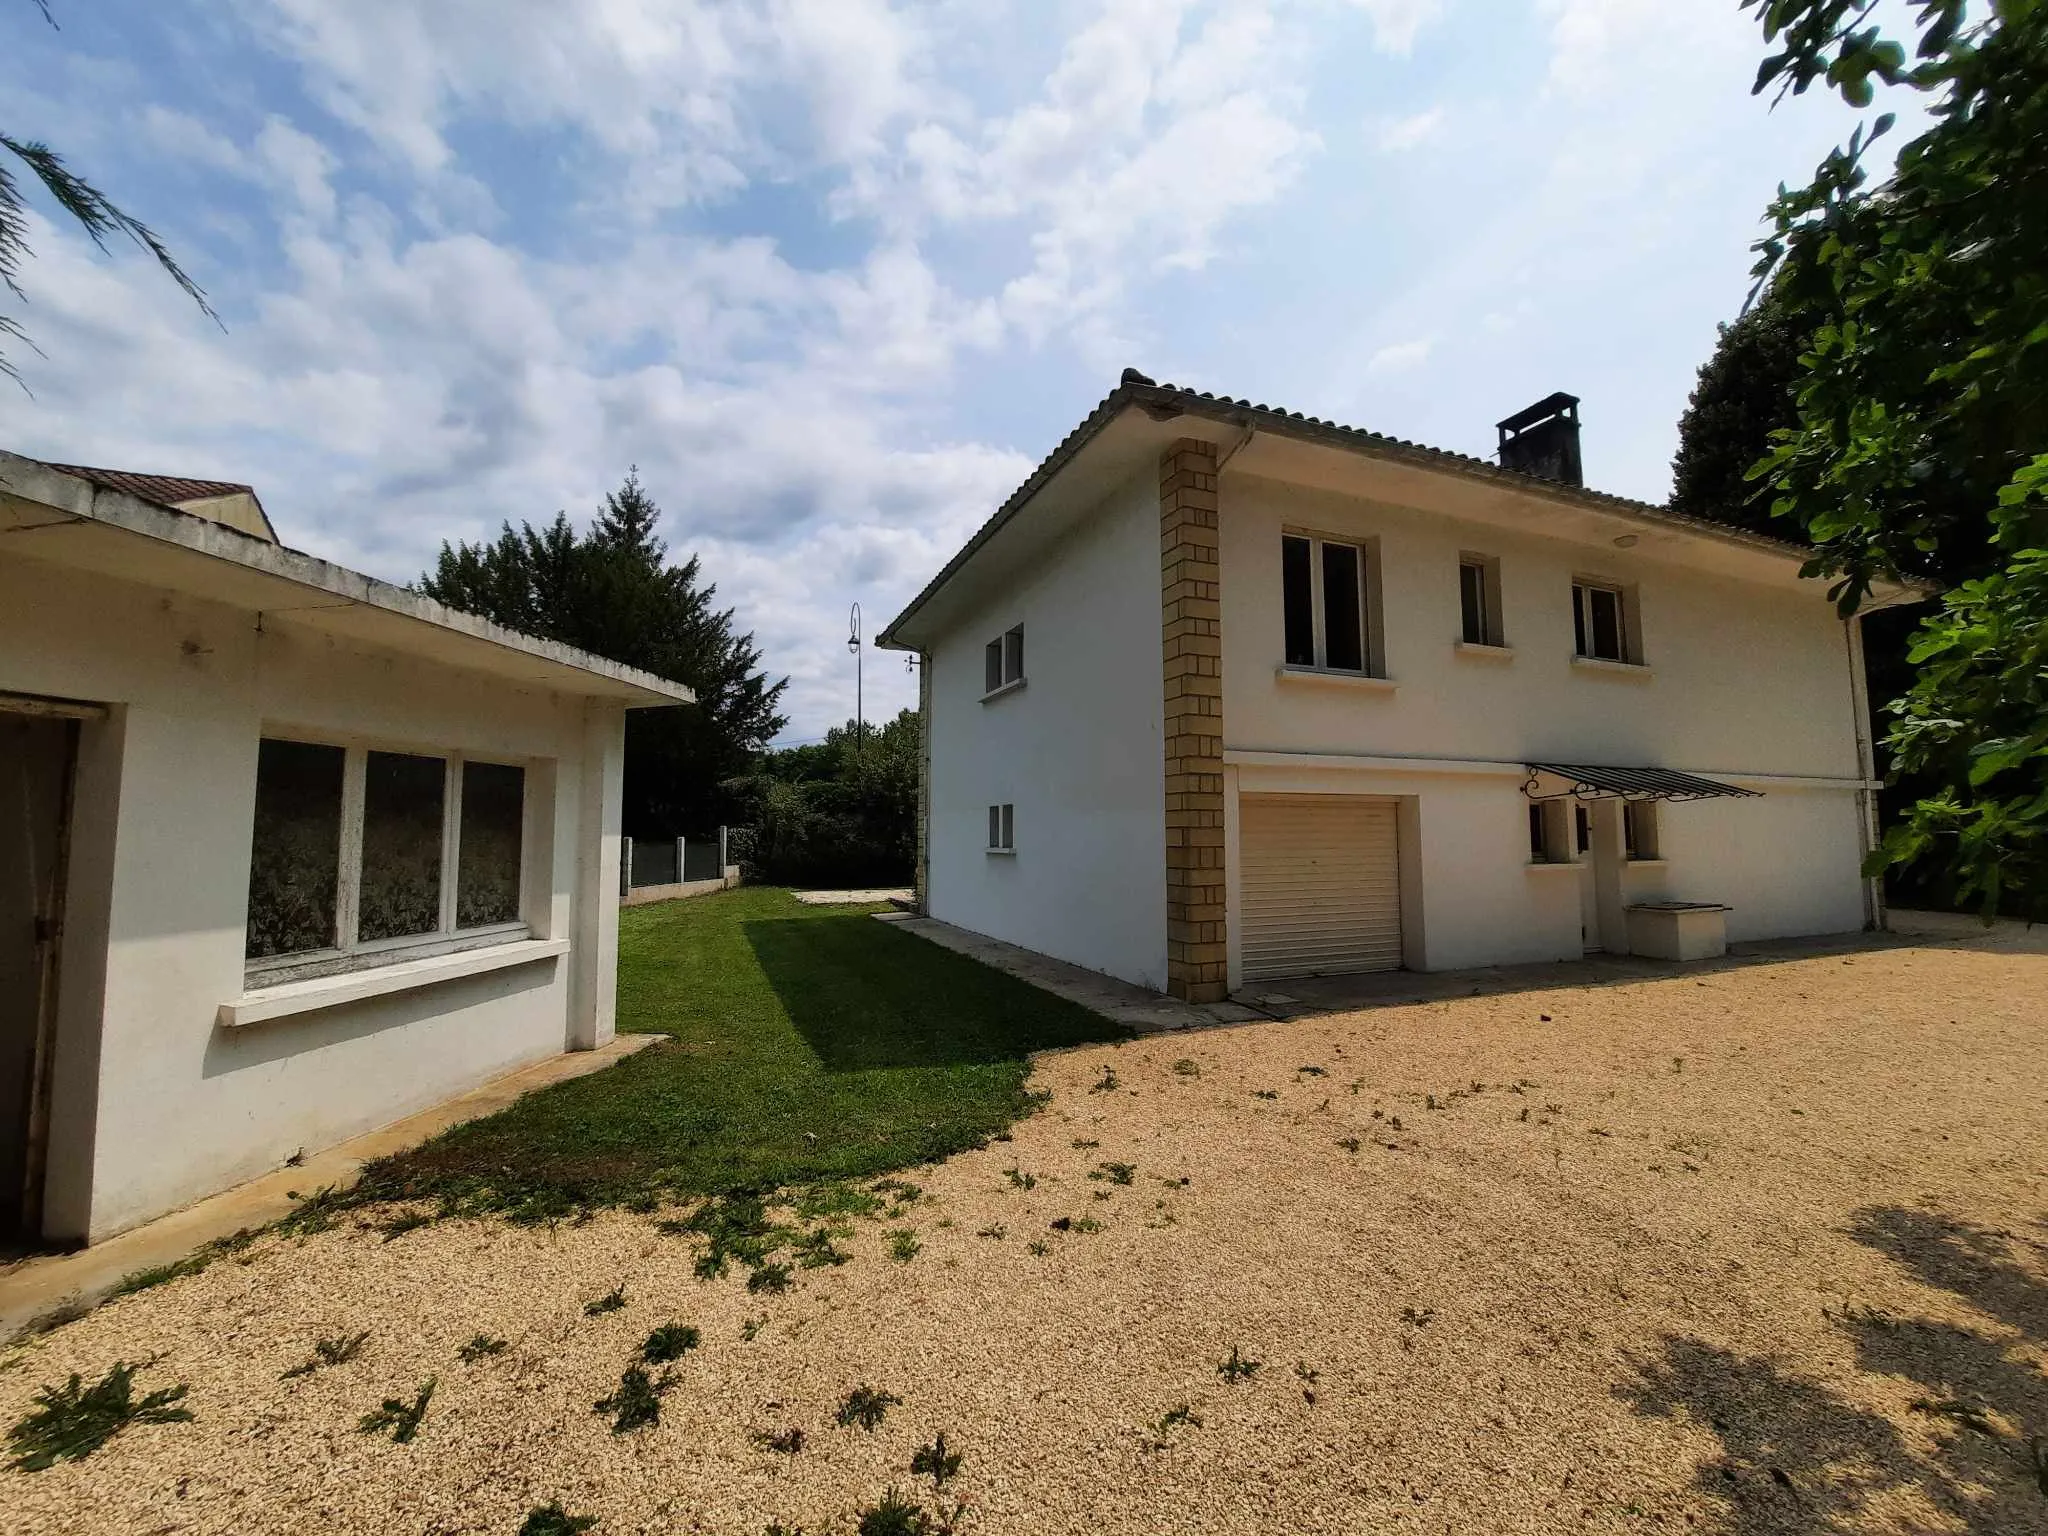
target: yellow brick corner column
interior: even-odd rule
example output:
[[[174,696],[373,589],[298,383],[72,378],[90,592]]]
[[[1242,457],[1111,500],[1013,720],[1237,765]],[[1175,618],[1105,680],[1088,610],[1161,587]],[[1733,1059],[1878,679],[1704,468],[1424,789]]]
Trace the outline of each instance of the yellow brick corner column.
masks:
[[[1190,1002],[1219,1002],[1227,992],[1220,595],[1218,469],[1215,446],[1199,440],[1179,439],[1162,455],[1160,493],[1163,619],[1164,731],[1168,991]]]

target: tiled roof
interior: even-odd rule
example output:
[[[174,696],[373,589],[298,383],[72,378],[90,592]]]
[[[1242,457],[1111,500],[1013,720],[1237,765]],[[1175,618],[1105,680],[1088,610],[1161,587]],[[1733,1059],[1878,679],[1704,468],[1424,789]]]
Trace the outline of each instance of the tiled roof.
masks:
[[[118,470],[49,462],[48,467],[61,473],[85,480],[104,488],[120,491],[155,503],[175,508],[181,503],[242,493],[254,494],[253,487],[245,484],[136,473]]]
[[[1240,399],[1158,383],[1127,367],[1118,385],[1055,448],[929,584],[882,632],[881,644],[951,578],[986,540],[1013,516],[1097,434],[1128,406],[1167,416],[1194,415],[1235,426],[1353,449],[1464,475],[1500,480],[1560,501],[1614,511],[1804,559],[1812,554],[1805,547],[1722,523],[1675,513],[1661,506],[1502,468],[1487,460]]]

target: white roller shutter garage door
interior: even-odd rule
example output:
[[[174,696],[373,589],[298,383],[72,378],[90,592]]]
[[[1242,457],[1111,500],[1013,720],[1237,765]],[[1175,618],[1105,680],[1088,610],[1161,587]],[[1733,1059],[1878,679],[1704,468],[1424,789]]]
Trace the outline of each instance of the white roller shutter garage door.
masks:
[[[1403,962],[1396,801],[1358,796],[1310,795],[1306,796],[1245,796],[1240,799],[1241,955],[1244,981],[1398,969]]]

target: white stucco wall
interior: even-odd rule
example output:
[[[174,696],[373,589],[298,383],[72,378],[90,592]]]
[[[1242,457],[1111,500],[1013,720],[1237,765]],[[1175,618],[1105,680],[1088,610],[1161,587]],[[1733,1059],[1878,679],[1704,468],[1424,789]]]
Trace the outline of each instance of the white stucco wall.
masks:
[[[1166,949],[1160,562],[1156,476],[1143,476],[1114,495],[972,623],[948,634],[929,652],[931,714],[930,911],[945,921],[1157,989],[1165,984]],[[1024,625],[1026,687],[983,704],[984,645],[1018,623]],[[987,806],[1015,804],[1015,854],[987,854]]]
[[[41,562],[0,558],[0,689],[109,703],[110,718],[87,726],[79,773],[53,1112],[48,1228],[57,1235],[100,1237],[309,1151],[397,1119],[521,1063],[611,1035],[621,709],[351,645],[292,627],[288,613],[267,618]],[[475,752],[527,763],[526,914],[537,935],[576,939],[577,954],[232,1031],[217,1026],[217,1009],[244,990],[244,936],[258,741],[266,731],[348,737],[375,745]]]
[[[1578,873],[1528,867],[1527,805],[1518,776],[1335,767],[1329,759],[1402,757],[1458,763],[1547,761],[1667,767],[1747,784],[1764,798],[1662,806],[1661,865],[1628,869],[1625,896],[1727,902],[1734,939],[1852,931],[1865,921],[1859,865],[1856,708],[1846,637],[1818,581],[1796,591],[1737,581],[1613,548],[1563,542],[1238,475],[1224,477],[1221,520],[1225,746],[1232,755],[1287,754],[1293,765],[1264,761],[1233,772],[1234,791],[1359,793],[1409,797],[1418,832],[1426,943],[1409,961],[1431,969],[1576,956],[1580,948]],[[1376,542],[1387,689],[1277,678],[1283,652],[1280,552],[1283,528]],[[1584,574],[1630,588],[1648,670],[1634,674],[1573,666],[1571,581]],[[1507,659],[1460,651],[1459,555],[1497,557]]]

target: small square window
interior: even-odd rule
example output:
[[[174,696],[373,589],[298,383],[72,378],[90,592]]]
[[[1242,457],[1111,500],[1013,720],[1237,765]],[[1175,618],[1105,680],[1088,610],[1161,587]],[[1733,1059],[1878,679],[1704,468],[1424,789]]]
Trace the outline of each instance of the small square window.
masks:
[[[992,852],[1008,852],[1014,850],[1014,804],[1000,804],[988,806],[988,849]]]
[[[1632,861],[1653,861],[1660,858],[1658,835],[1658,807],[1655,801],[1630,801],[1625,803],[1623,810],[1623,823],[1626,857]]]
[[[1568,812],[1566,802],[1553,799],[1532,803],[1528,808],[1530,860],[1536,863],[1570,863]]]
[[[1587,582],[1575,582],[1573,589],[1576,654],[1585,658],[1627,663],[1636,659],[1631,653],[1627,607],[1624,594],[1619,588]]]

